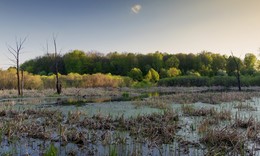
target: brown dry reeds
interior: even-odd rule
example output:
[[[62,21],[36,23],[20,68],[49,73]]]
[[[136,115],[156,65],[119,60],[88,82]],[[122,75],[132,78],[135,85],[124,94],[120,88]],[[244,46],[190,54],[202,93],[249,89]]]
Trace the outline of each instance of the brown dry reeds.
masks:
[[[147,99],[136,101],[131,102],[137,107],[147,106],[149,107],[162,109],[166,109],[170,108],[170,105],[171,101],[169,101],[169,100],[158,97],[152,97]]]
[[[213,108],[208,109],[204,108],[199,108],[197,109],[195,108],[191,105],[183,105],[181,108],[184,115],[191,116],[214,116],[212,115],[216,114],[216,110]]]
[[[238,109],[240,111],[257,111],[257,108],[252,106],[250,103],[240,102],[236,105],[235,106],[234,108]]]
[[[218,149],[225,151],[225,153],[232,152],[237,153],[241,153],[239,152],[244,151],[244,144],[246,140],[246,138],[244,134],[235,129],[230,129],[232,128],[224,127],[226,128],[218,129],[214,129],[208,130],[208,132],[200,139],[201,143],[205,144],[212,149]]]
[[[253,97],[259,96],[259,92],[237,92],[233,91],[235,92],[207,92],[203,93],[197,92],[191,92],[179,93],[168,95],[160,96],[163,98],[169,99],[175,103],[184,104],[189,104],[197,102],[201,102],[211,104],[219,104],[224,102],[243,101],[250,99]]]

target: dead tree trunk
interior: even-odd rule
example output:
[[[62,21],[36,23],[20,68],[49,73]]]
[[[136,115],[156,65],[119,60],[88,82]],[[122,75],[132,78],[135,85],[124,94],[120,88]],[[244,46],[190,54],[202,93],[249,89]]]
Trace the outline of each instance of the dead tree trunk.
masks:
[[[11,45],[8,45],[8,49],[9,53],[11,53],[13,55],[14,59],[9,59],[16,64],[16,68],[17,80],[17,86],[18,96],[22,95],[21,94],[21,88],[20,73],[20,57],[19,59],[21,52],[21,51],[23,47],[23,45],[26,40],[26,38],[22,39],[24,40],[20,39],[19,42],[16,38],[16,43],[15,48],[10,46]]]
[[[239,63],[234,56],[232,52],[232,56],[236,66],[236,76],[238,88],[239,91],[241,91],[241,86],[240,73],[240,67]]]
[[[22,68],[21,70],[21,94],[23,97],[24,84],[24,72]]]
[[[62,87],[59,79],[59,75],[57,74],[59,74],[58,69],[58,59],[57,48],[56,39],[54,36],[53,39],[55,51],[54,57],[55,61],[55,70],[56,84],[56,88],[57,94],[61,94],[61,89]]]
[[[17,83],[18,95],[21,95],[20,82],[20,72],[19,59],[17,59],[17,64],[16,65],[17,69],[16,67],[17,73],[16,71],[17,75]],[[19,58],[19,53],[17,53],[17,58]]]

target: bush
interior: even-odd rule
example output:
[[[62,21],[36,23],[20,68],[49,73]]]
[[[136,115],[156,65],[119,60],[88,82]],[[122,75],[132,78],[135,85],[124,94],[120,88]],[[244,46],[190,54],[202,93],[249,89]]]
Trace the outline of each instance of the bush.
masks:
[[[157,71],[155,71],[152,67],[148,72],[145,78],[146,80],[154,83],[158,81],[159,81],[160,77]]]
[[[216,76],[211,78],[210,86],[221,86],[228,87],[237,86],[237,81],[236,77],[232,76]]]
[[[178,69],[174,67],[171,67],[173,68],[168,69],[167,73],[168,77],[175,77],[181,75],[181,71]]]
[[[158,83],[159,86],[179,86],[183,87],[198,86],[198,87],[203,86],[208,86],[210,83],[210,78],[208,77],[204,77],[188,76],[179,76],[181,77],[177,77],[161,79]]]
[[[130,77],[135,81],[142,81],[143,77],[143,75],[142,71],[138,68],[135,68],[131,69],[131,70],[128,74],[129,78]]]
[[[144,81],[134,83],[133,86],[133,87],[138,88],[152,87],[154,84],[146,80],[142,80]]]

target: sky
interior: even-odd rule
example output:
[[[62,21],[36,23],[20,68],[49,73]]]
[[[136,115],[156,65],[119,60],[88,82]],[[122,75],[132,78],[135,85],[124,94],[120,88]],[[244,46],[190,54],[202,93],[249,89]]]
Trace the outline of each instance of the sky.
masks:
[[[54,51],[52,37],[56,36],[57,47],[61,54],[77,49],[85,51],[95,51],[103,53],[107,53],[116,51],[120,52],[149,53],[157,51],[174,54],[179,53],[198,53],[205,51],[229,55],[233,52],[238,57],[243,58],[246,53],[253,53],[258,56],[260,52],[260,0],[0,0],[0,68],[5,69],[15,64],[9,59],[13,59],[12,55],[8,52],[8,46],[14,47],[16,39],[20,39],[27,38],[23,46],[22,53],[20,57],[21,63],[27,60],[46,54],[47,50],[47,42],[49,53]]]

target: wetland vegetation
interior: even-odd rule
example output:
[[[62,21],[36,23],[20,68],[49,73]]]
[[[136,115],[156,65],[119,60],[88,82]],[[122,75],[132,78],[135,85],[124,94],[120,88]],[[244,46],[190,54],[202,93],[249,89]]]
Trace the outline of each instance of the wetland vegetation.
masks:
[[[155,87],[151,88],[94,88],[82,89],[76,88],[64,89],[61,95],[50,94],[54,90],[25,90],[23,99],[16,96],[16,91],[8,90],[1,91],[0,110],[0,124],[1,134],[0,155],[52,155],[80,155],[84,154],[93,155],[202,155],[258,155],[260,147],[259,136],[260,127],[259,116],[260,118],[259,105],[260,100],[258,91],[223,91],[218,88],[198,87],[185,88],[171,87]]]

